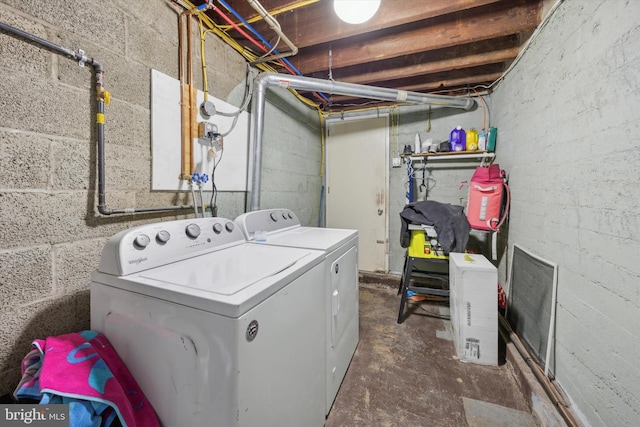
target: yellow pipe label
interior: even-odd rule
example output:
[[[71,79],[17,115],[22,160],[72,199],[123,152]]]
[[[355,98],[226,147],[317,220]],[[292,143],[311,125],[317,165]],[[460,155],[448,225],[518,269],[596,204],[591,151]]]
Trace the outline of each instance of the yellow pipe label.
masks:
[[[96,122],[99,124],[103,124],[105,123],[104,114],[102,113],[97,113],[96,116]]]

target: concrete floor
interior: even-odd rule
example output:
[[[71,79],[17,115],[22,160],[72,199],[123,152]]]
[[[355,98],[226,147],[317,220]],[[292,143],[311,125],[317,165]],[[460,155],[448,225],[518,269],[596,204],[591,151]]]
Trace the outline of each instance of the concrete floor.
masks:
[[[397,323],[400,299],[395,288],[390,286],[360,283],[360,342],[326,422],[326,427],[454,426],[459,427],[535,427],[526,399],[517,384],[515,375],[510,363],[505,361],[503,344],[498,368],[460,362],[456,358],[452,338],[449,330],[448,309],[446,305],[428,302],[412,303],[405,309],[406,317],[402,324]]]

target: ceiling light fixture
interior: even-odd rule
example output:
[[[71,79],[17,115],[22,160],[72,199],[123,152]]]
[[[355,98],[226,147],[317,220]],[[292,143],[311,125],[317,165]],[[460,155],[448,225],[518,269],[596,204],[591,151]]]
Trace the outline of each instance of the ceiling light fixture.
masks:
[[[366,22],[375,15],[380,5],[380,0],[334,0],[334,9],[339,18],[346,23],[355,24],[360,24]]]

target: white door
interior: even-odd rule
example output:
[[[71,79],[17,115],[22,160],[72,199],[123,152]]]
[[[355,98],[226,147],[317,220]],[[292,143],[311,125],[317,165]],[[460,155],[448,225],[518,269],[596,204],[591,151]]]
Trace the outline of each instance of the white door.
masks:
[[[357,229],[359,233],[358,265],[360,270],[388,272],[387,252],[388,202],[387,168],[388,162],[388,133],[387,116],[356,120],[328,120],[326,145],[327,165],[326,187],[327,227]]]

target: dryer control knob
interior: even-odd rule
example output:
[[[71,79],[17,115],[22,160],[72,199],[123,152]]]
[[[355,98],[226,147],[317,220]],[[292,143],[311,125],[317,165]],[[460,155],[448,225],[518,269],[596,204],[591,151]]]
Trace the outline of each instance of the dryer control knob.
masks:
[[[276,213],[274,212],[273,211],[270,215],[270,217],[273,222],[277,222],[278,221],[278,217]]]
[[[223,228],[221,224],[219,223],[215,223],[213,226],[213,230],[216,234],[220,234],[222,232]]]
[[[196,224],[190,224],[186,227],[185,231],[188,237],[193,238],[195,238],[194,239],[198,237],[201,231],[199,226]]]
[[[287,218],[288,220],[286,212],[284,212],[282,213],[282,217],[286,222]]]
[[[133,244],[136,249],[140,249],[141,250],[145,248],[150,243],[150,239],[147,235],[143,234],[139,234],[134,240]]]
[[[293,219],[293,216],[291,212],[287,212],[289,213],[287,214],[289,219]]]
[[[156,241],[160,244],[164,244],[168,242],[170,238],[170,233],[165,230],[162,230],[158,232],[156,236]]]
[[[225,226],[225,227],[228,232],[232,232],[234,229],[234,223],[232,222],[227,222]]]

